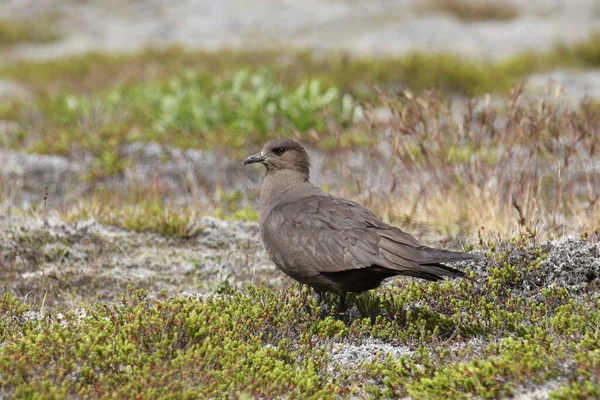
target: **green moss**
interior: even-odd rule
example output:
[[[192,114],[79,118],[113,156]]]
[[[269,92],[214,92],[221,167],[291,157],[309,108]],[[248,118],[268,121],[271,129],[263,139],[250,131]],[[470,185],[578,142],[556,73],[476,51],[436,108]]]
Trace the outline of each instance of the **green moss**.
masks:
[[[595,32],[590,35],[588,39],[571,45],[565,45],[563,44],[557,45],[554,53],[557,60],[563,59],[564,60],[572,60],[572,62],[585,67],[589,67],[598,66],[600,63],[600,32]]]
[[[600,299],[596,292],[575,294],[554,285],[536,289],[531,283],[544,250],[523,238],[517,238],[512,245],[503,245],[504,250],[490,249],[490,276],[481,276],[478,282],[465,280],[434,283],[401,280],[375,293],[350,296],[344,309],[336,307],[337,295],[325,295],[326,310],[311,297],[309,289],[295,285],[277,291],[251,286],[243,293],[230,288],[212,296],[196,297],[149,298],[144,291],[128,290],[119,304],[90,306],[85,313],[70,311],[51,311],[40,319],[8,292],[0,298],[0,385],[10,394],[20,398],[43,392],[49,396],[101,397],[105,396],[162,398],[180,392],[182,397],[235,397],[239,396],[317,398],[352,397],[471,398],[508,398],[518,389],[561,378],[569,382],[552,393],[553,398],[592,398],[597,396],[600,373],[600,347],[598,339]],[[351,344],[374,338],[412,350],[403,355],[379,354],[350,365],[333,362],[333,348],[341,343]],[[503,263],[510,254],[513,260],[517,251],[524,251],[513,266]],[[529,284],[535,292],[513,291]]]
[[[233,218],[242,220],[247,221],[258,221],[259,219],[259,215],[258,211],[254,208],[250,207],[245,208],[237,211],[233,214]]]
[[[431,378],[422,378],[418,382],[410,383],[407,388],[407,393],[416,399],[424,398],[451,399],[468,398],[470,394],[483,398],[503,398],[511,396],[513,387],[525,384],[533,380],[540,382],[554,377],[557,373],[557,360],[554,351],[549,351],[550,344],[542,337],[534,337],[529,340],[506,338],[498,345],[487,346],[486,352],[495,354],[486,354],[487,361],[476,359],[468,363],[455,363],[437,370]]]
[[[27,396],[36,393],[57,394],[81,397],[136,396],[159,398],[181,392],[182,397],[229,397],[241,392],[273,397],[285,394],[304,397],[329,398],[335,395],[337,388],[321,371],[327,359],[323,346],[312,346],[310,338],[301,333],[314,317],[306,313],[306,319],[297,326],[286,326],[292,311],[301,304],[293,298],[287,310],[283,310],[275,294],[261,290],[251,292],[250,296],[239,294],[223,299],[216,297],[205,300],[180,298],[150,300],[140,291],[132,291],[122,298],[122,304],[114,307],[96,307],[80,320],[73,312],[49,315],[36,323],[37,327],[27,332],[15,332],[4,342],[0,364],[2,386],[18,396]],[[314,335],[325,338],[335,336],[339,330],[324,321],[315,324]],[[291,337],[298,335],[299,341],[273,336],[274,332]],[[264,300],[263,307],[258,307],[252,300]],[[5,295],[3,302],[14,302],[10,295]]]

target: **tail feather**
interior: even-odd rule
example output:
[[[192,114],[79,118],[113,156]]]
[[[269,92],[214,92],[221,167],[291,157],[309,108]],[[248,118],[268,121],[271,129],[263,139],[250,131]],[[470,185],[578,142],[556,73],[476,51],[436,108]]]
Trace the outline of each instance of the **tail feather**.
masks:
[[[422,271],[412,270],[407,270],[399,273],[396,275],[404,276],[408,276],[416,278],[423,279],[429,281],[438,281],[442,279],[443,279],[442,276]]]
[[[379,250],[380,260],[380,266],[396,272],[397,275],[411,276],[431,281],[436,281],[441,280],[445,276],[461,278],[466,278],[465,274],[461,271],[444,265],[446,263],[456,262],[476,259],[481,257],[480,255],[432,248],[414,244],[406,238],[413,238],[398,230],[394,231],[386,231],[380,232]]]
[[[460,278],[464,278],[466,275],[461,271],[447,266],[439,263],[433,263],[431,264],[424,264],[419,266],[422,270],[430,274],[441,276],[448,276]]]
[[[424,279],[430,281],[437,281],[442,280],[444,276],[460,278],[465,278],[466,276],[463,272],[446,266],[442,264],[425,264],[423,265],[419,265],[409,269],[397,271],[397,275],[409,276],[417,278]]]
[[[449,251],[440,249],[436,249],[423,246],[420,248],[426,256],[427,260],[427,264],[434,264],[448,262],[452,262],[465,261],[477,259],[481,258],[481,255],[477,254],[458,252]]]

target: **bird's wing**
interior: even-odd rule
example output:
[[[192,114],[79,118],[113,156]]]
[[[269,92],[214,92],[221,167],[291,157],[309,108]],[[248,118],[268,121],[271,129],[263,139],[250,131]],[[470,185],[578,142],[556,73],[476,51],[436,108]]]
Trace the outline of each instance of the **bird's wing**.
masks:
[[[419,268],[419,264],[427,261],[421,246],[416,239],[398,229],[385,224],[366,208],[354,202],[339,197],[317,195],[303,198],[299,200],[274,207],[265,221],[264,228],[270,253],[283,254],[288,258],[287,263],[309,268],[319,273],[331,273],[363,268],[377,265],[396,270],[400,273]]]
[[[284,254],[288,263],[311,269],[318,273],[329,272],[337,272],[368,267],[376,263],[379,251],[379,237],[376,232],[370,229],[373,223],[385,225],[365,208],[343,199],[330,196],[310,196],[299,200],[274,207],[264,222],[265,243],[271,253]]]

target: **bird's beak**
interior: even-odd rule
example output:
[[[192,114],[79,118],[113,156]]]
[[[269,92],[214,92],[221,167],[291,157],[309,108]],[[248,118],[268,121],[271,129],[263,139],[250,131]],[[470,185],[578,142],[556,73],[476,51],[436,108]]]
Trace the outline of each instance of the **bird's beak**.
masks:
[[[244,162],[244,165],[246,165],[259,162],[263,162],[267,157],[263,155],[261,154],[263,153],[257,153],[246,158]]]

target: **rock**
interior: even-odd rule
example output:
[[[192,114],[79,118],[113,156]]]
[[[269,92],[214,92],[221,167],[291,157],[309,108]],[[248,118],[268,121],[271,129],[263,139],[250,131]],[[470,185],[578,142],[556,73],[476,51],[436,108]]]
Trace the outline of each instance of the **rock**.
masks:
[[[13,81],[2,79],[0,79],[0,102],[6,102],[18,100],[23,100],[28,99],[31,95],[29,91],[22,85]]]
[[[524,51],[543,51],[551,49],[557,41],[572,42],[584,38],[597,27],[597,3],[591,0],[572,0],[568,2],[545,0],[530,2],[510,1],[517,11],[516,18],[505,21],[462,21],[453,15],[433,10],[425,13],[418,10],[419,0],[393,2],[382,0],[361,3],[349,2],[308,0],[301,2],[282,2],[275,4],[269,0],[234,1],[187,0],[167,7],[162,0],[144,0],[119,4],[117,13],[112,2],[76,2],[72,0],[40,1],[32,0],[12,1],[2,7],[5,18],[29,16],[34,8],[37,15],[51,14],[56,16],[65,35],[64,39],[45,45],[18,46],[10,55],[14,58],[52,58],[95,51],[138,51],[144,48],[174,45],[215,50],[222,48],[237,48],[247,50],[262,48],[285,47],[303,48],[324,52],[340,50],[358,54],[378,55],[403,53],[407,51],[450,51],[484,60],[505,58]]]
[[[577,107],[583,98],[594,99],[600,99],[600,71],[596,70],[580,71],[556,70],[548,73],[538,73],[530,75],[527,80],[527,89],[528,93],[539,96],[547,94],[549,98],[555,97],[560,94],[561,103],[565,103],[572,107]]]
[[[51,214],[46,220],[19,216],[0,217],[0,264],[10,275],[7,280],[12,281],[12,291],[19,296],[39,300],[43,297],[42,286],[46,292],[45,305],[68,304],[72,298],[97,298],[109,302],[116,301],[129,285],[150,290],[151,295],[156,295],[163,290],[172,296],[184,292],[205,294],[212,293],[225,281],[239,288],[251,283],[258,283],[274,274],[275,267],[270,264],[258,237],[258,227],[256,223],[222,221],[212,218],[200,218],[197,223],[205,228],[201,234],[189,239],[177,239],[151,233],[139,233],[100,224],[92,219],[68,223]],[[270,281],[274,285],[280,284],[280,281]]]
[[[45,190],[48,186],[48,194],[46,204],[48,208],[54,208],[64,204],[70,196],[79,196],[89,187],[81,182],[81,174],[83,170],[82,165],[70,161],[65,157],[30,154],[22,152],[13,152],[0,149],[0,179],[13,195],[15,204],[11,205],[20,208],[27,208],[33,205],[40,205],[44,203]]]

